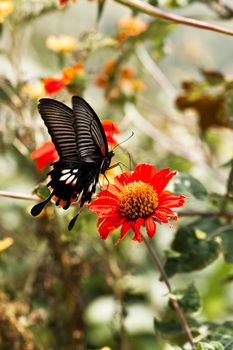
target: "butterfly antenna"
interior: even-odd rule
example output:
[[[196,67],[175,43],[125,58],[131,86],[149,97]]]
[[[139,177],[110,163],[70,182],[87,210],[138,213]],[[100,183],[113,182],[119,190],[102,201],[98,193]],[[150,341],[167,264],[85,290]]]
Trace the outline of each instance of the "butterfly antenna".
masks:
[[[119,146],[127,141],[134,136],[134,132],[132,131],[130,136],[121,142],[116,145],[113,149],[113,150]]]
[[[68,229],[70,232],[73,228],[78,217],[80,213],[79,211],[71,220],[69,223],[68,228]]]

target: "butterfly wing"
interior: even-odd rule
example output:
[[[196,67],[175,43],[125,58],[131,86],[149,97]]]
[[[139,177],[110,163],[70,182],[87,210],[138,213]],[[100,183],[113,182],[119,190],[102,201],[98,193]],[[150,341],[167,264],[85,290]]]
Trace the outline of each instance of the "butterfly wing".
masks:
[[[98,165],[91,163],[65,161],[61,161],[53,164],[53,169],[49,172],[50,178],[50,182],[47,184],[53,194],[52,199],[55,203],[65,209],[69,208],[70,204],[78,199],[81,208],[84,204],[84,203],[91,200],[92,193],[95,191],[96,179],[98,180]]]
[[[102,125],[97,115],[90,105],[82,98],[77,96],[73,96],[72,101],[73,110],[74,116],[74,125],[75,131],[77,138],[77,150],[79,159],[89,162],[100,162],[100,168],[104,157],[106,157],[108,153],[108,146],[106,136]]]
[[[40,114],[47,128],[50,135],[61,160],[78,160],[76,136],[74,128],[74,124],[73,111],[67,106],[60,102],[53,99],[45,98],[40,99],[38,107]]]
[[[47,127],[53,141],[60,157],[60,161],[54,163],[53,168],[50,172],[50,182],[47,184],[51,191],[50,196],[43,202],[36,205],[32,208],[31,213],[35,216],[39,214],[50,199],[54,200],[55,204],[61,206],[65,209],[69,208],[70,204],[78,199],[81,207],[92,199],[91,197],[95,190],[102,164],[104,159],[108,153],[107,139],[100,121],[93,109],[82,98],[74,96],[72,100],[73,110],[61,103],[55,100],[46,98],[40,100],[38,108],[42,118]],[[69,227],[72,228],[76,217],[71,222]]]

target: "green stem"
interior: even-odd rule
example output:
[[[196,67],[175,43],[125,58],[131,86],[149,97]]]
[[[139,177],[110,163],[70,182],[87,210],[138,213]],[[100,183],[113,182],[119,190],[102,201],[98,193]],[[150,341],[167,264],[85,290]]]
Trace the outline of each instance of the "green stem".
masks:
[[[151,245],[148,239],[144,236],[143,235],[143,239],[146,247],[152,259],[152,260],[156,267],[159,271],[162,279],[166,285],[169,292],[170,293],[172,293],[172,289],[166,273],[155,251],[151,247]],[[170,298],[170,300],[175,310],[187,339],[193,348],[194,343],[192,334],[187,321],[184,313],[177,301],[172,298]]]

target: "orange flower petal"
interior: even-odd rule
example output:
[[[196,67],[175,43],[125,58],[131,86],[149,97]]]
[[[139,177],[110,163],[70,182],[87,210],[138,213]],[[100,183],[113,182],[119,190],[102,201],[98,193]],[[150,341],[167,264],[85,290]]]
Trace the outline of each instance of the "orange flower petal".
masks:
[[[161,206],[165,206],[171,208],[177,208],[183,206],[187,199],[187,197],[183,195],[175,195],[168,191],[165,191],[161,193],[160,198],[160,204]]]
[[[136,166],[132,175],[131,181],[141,181],[147,183],[151,183],[153,177],[155,176],[156,172],[156,167],[150,164],[147,164],[143,163]]]
[[[120,239],[123,239],[128,232],[132,226],[132,225],[131,221],[127,221],[123,223],[122,226],[121,230]]]
[[[115,180],[116,185],[120,187],[118,188],[122,188],[122,187],[130,182],[131,182],[132,174],[131,172],[125,172],[121,174],[116,176],[114,180]]]
[[[99,226],[99,232],[102,239],[106,239],[110,233],[120,226],[125,220],[126,219],[119,216],[115,216],[105,219]]]
[[[41,170],[48,164],[57,160],[58,160],[59,157],[54,145],[51,141],[46,141],[46,142],[31,153],[31,157],[32,159],[36,159],[36,165],[39,170]]]
[[[105,217],[116,213],[118,209],[118,203],[115,199],[111,198],[101,197],[103,198],[99,198],[90,204],[89,207],[93,212],[102,217]]]
[[[156,173],[152,180],[152,183],[156,190],[159,195],[167,185],[172,178],[176,175],[176,172],[170,172],[170,169],[168,168],[164,169],[163,169]]]
[[[140,218],[139,217],[136,221],[134,229],[135,234],[133,238],[133,240],[135,240],[139,242],[140,244],[143,240],[140,232],[141,227],[145,220],[146,219]]]
[[[43,81],[46,92],[50,94],[58,92],[63,88],[65,87],[65,83],[63,79],[51,78],[44,78]]]
[[[103,126],[105,133],[118,134],[120,134],[120,132],[118,128],[115,123],[111,120],[102,120],[101,122]]]
[[[145,221],[146,229],[149,237],[152,238],[154,235],[156,231],[156,225],[154,221],[151,217],[148,217]]]

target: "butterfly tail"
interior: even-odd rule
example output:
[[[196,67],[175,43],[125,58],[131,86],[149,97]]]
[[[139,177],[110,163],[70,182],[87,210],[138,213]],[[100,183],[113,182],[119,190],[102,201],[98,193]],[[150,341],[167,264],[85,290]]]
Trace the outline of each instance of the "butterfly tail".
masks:
[[[31,211],[31,215],[34,216],[38,216],[42,211],[46,205],[50,200],[53,195],[53,193],[51,193],[49,197],[45,200],[44,201],[37,204],[32,207]]]
[[[80,213],[79,211],[72,219],[69,223],[68,228],[68,229],[70,232],[73,228],[78,217]]]

